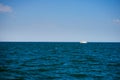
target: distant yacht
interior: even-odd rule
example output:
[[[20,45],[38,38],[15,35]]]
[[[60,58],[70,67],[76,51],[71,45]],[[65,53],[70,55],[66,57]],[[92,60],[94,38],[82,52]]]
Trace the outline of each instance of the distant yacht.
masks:
[[[87,41],[80,41],[80,43],[87,43]]]

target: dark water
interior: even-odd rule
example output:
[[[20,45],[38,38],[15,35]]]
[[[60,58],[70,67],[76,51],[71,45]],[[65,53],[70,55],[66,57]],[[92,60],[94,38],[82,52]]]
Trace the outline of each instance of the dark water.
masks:
[[[43,42],[45,43],[31,42],[25,43],[21,42],[17,43],[18,42],[1,42],[0,45],[0,80],[120,80],[120,43],[89,43],[85,44],[75,43],[51,43]]]

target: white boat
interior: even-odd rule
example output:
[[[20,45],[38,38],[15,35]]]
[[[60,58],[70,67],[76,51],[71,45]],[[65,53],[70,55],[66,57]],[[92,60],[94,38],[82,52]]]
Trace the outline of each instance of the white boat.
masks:
[[[87,43],[87,41],[80,41],[80,43]]]

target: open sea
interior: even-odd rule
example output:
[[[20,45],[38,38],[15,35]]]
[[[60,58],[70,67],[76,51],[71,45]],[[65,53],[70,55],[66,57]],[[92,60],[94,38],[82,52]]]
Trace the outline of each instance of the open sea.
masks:
[[[81,44],[78,42],[0,42],[0,80],[120,80],[120,43],[98,43],[92,42],[85,44]]]

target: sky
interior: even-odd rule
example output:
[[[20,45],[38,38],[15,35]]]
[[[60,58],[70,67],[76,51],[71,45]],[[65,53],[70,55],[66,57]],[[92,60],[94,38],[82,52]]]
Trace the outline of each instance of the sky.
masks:
[[[82,40],[88,41],[91,42],[120,42],[120,0],[0,0],[0,41],[30,41],[45,42],[50,41],[55,42],[53,41],[64,42],[78,42]]]

